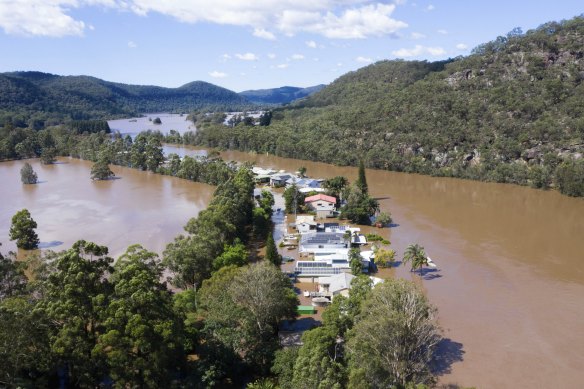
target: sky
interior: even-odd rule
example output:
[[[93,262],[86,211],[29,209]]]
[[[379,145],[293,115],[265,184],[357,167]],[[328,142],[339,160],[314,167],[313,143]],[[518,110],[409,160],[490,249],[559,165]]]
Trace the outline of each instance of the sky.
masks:
[[[469,54],[473,48],[519,27],[525,32],[546,22],[567,19],[584,13],[584,2],[568,0],[477,0],[473,1],[443,0],[426,1],[421,0],[87,0],[0,0],[0,72],[32,70],[64,75],[87,75],[122,83],[176,87],[199,79],[236,91],[278,87],[286,85],[304,87],[329,83],[344,74],[380,60],[397,59],[434,61]]]

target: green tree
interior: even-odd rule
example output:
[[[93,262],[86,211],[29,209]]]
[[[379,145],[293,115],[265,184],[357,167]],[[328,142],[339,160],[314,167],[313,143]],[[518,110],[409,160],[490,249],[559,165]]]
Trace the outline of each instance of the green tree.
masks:
[[[298,169],[298,172],[301,177],[305,177],[305,175],[307,171],[306,167],[302,166]]]
[[[36,184],[38,180],[38,177],[36,173],[28,162],[26,162],[23,166],[20,171],[21,176],[21,180],[23,184]]]
[[[350,264],[352,274],[356,276],[362,274],[363,270],[363,266],[360,253],[360,249],[356,248],[353,248],[349,250],[349,266]]]
[[[411,266],[411,270],[418,269],[422,270],[423,266],[428,264],[428,259],[423,247],[418,244],[409,244],[404,251],[403,262],[404,265],[410,262]]]
[[[237,238],[233,245],[225,245],[224,248],[223,253],[219,256],[213,261],[213,270],[215,271],[223,267],[228,266],[243,266],[248,263],[249,254],[244,244]]]
[[[161,119],[158,117],[156,117],[152,122],[153,124],[157,124],[158,125],[162,124]]]
[[[358,178],[356,182],[356,187],[360,190],[362,194],[367,195],[368,193],[368,186],[366,178],[365,166],[362,158],[359,162],[358,173]]]
[[[10,240],[16,240],[17,247],[23,249],[30,250],[38,248],[39,241],[38,236],[34,230],[37,228],[37,223],[32,218],[30,212],[26,209],[17,212],[12,218],[12,222],[9,233]]]
[[[100,158],[92,167],[90,174],[90,178],[93,180],[106,180],[116,175],[110,170],[108,160],[104,158]]]
[[[26,266],[25,262],[17,261],[13,258],[4,258],[0,253],[0,302],[6,298],[18,296],[23,294],[27,285],[27,278],[24,272]]]
[[[276,245],[273,238],[273,234],[270,232],[266,241],[266,253],[264,259],[269,262],[276,266],[280,266],[282,262],[282,256],[278,252]]]
[[[381,225],[382,226],[386,226],[393,222],[392,221],[391,214],[388,212],[380,212],[378,216],[376,217],[375,221]]]
[[[71,385],[83,387],[93,387],[107,375],[106,361],[102,353],[93,353],[99,337],[104,331],[101,314],[108,307],[112,292],[112,286],[109,280],[113,270],[111,266],[113,259],[107,256],[108,251],[107,247],[84,241],[78,241],[68,250],[60,254],[54,261],[54,270],[44,284],[45,298],[40,302],[39,307],[52,323],[49,340],[52,351],[67,369]]]
[[[324,326],[305,332],[302,337],[303,344],[299,349],[297,358],[294,365],[292,385],[294,388],[307,389],[311,388],[324,389],[340,389],[345,386],[346,378],[346,370],[342,362],[343,341],[337,337],[337,333],[333,327]]]
[[[182,323],[174,312],[172,298],[165,285],[160,282],[163,270],[158,261],[157,255],[144,249],[138,245],[133,245],[117,260],[112,278],[113,288],[109,303],[102,311],[103,332],[99,336],[93,354],[104,355],[109,367],[109,374],[118,388],[131,387],[151,387],[168,386],[173,377],[177,374],[183,362],[183,338]]]
[[[53,147],[44,147],[41,152],[41,154],[40,158],[42,163],[45,164],[53,164],[56,160],[56,154],[57,156],[56,149]]]
[[[391,267],[395,260],[395,256],[396,254],[394,250],[390,249],[384,250],[386,249],[378,249],[375,253],[375,262],[377,266],[382,268]]]
[[[351,222],[366,225],[371,225],[371,218],[379,209],[379,202],[367,194],[362,192],[362,190],[355,184],[347,189],[346,205],[341,210],[341,217],[349,219]]]
[[[325,180],[322,185],[327,191],[328,194],[335,197],[340,200],[342,194],[345,189],[348,185],[348,179],[342,176],[337,176],[332,178]]]
[[[48,387],[48,375],[55,365],[50,347],[48,330],[51,326],[50,321],[44,316],[42,311],[36,309],[36,302],[32,296],[20,296],[0,300],[0,362],[0,382],[3,387]]]
[[[287,213],[301,212],[305,197],[302,193],[298,191],[298,187],[294,184],[285,189],[283,195],[285,202],[285,209]]]
[[[347,346],[351,379],[349,386],[366,383],[370,387],[376,388],[389,387],[405,387],[409,384],[433,384],[433,377],[430,370],[430,364],[440,339],[439,330],[434,318],[436,309],[431,306],[426,297],[412,282],[401,280],[388,280],[374,288],[365,300],[360,314],[357,318]]]
[[[293,383],[292,383],[294,371],[294,366],[298,355],[299,347],[292,346],[280,349],[276,351],[273,363],[270,371],[278,377],[278,384],[281,389],[294,389]]]

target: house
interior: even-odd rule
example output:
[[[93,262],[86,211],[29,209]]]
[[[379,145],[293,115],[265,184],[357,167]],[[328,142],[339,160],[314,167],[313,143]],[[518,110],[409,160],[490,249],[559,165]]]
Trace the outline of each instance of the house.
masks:
[[[344,237],[344,234],[336,233],[312,232],[302,235],[300,243],[300,252],[314,252],[315,249],[332,249],[347,248],[347,243]]]
[[[354,275],[347,273],[340,273],[335,275],[323,277],[319,277],[318,283],[319,285],[319,292],[323,293],[331,297],[331,301],[335,299],[333,298],[338,295],[348,296],[351,288],[351,282],[355,279]],[[379,278],[370,276],[373,286],[374,286],[384,281],[385,280]]]
[[[305,204],[307,207],[309,209],[316,212],[317,218],[323,218],[330,217],[334,216],[335,207],[336,203],[336,198],[334,197],[322,194],[318,194],[316,195],[307,197],[305,200]]]
[[[295,185],[300,189],[320,189],[321,187],[322,179],[299,178],[293,177],[288,180],[287,179],[286,185],[288,186]]]
[[[305,234],[316,230],[317,226],[317,224],[314,220],[314,216],[310,215],[306,216],[302,215],[296,217],[296,221],[295,226],[297,230],[300,234]]]
[[[293,177],[291,176],[293,175],[286,173],[278,173],[280,174],[275,174],[270,177],[270,185],[276,187],[282,187],[286,185],[286,181]]]

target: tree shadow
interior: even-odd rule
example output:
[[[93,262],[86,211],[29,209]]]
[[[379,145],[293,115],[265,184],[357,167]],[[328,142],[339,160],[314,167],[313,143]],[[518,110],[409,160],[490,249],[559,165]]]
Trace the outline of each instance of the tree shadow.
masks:
[[[391,199],[391,197],[376,197],[378,198],[373,198],[378,201]]]
[[[63,244],[65,242],[59,241],[52,241],[50,242],[40,242],[38,246],[39,249],[45,249],[59,246]]]
[[[435,354],[431,364],[432,373],[438,376],[451,373],[453,363],[462,362],[465,352],[463,349],[463,344],[444,337],[437,345]]]

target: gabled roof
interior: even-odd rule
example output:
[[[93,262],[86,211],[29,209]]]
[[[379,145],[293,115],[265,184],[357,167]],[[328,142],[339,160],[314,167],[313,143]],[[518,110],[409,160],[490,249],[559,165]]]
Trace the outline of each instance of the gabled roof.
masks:
[[[349,273],[342,273],[328,277],[319,277],[319,284],[329,284],[329,292],[335,294],[333,293],[339,292],[343,290],[351,288],[351,283],[355,276]]]
[[[336,198],[334,197],[322,194],[318,194],[306,198],[305,201],[305,203],[307,203],[321,200],[330,202],[334,204],[336,204]]]

